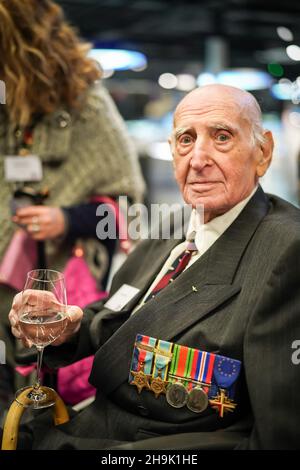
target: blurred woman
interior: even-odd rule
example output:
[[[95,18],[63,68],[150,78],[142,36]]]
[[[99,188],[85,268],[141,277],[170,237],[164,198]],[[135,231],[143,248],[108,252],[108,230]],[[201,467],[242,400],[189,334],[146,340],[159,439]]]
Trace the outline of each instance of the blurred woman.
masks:
[[[102,248],[98,240],[91,240],[95,237],[96,211],[97,203],[90,203],[90,197],[95,194],[115,197],[126,194],[134,203],[142,199],[144,185],[134,148],[127,134],[126,127],[111,98],[100,82],[101,74],[99,66],[86,56],[90,46],[79,39],[73,28],[66,23],[61,8],[50,0],[0,0],[0,78],[6,84],[6,105],[0,105],[0,162],[2,174],[7,155],[17,157],[25,162],[26,155],[35,155],[41,163],[43,176],[40,181],[25,181],[16,185],[4,179],[0,186],[0,263],[7,249],[18,224],[22,226],[33,240],[46,240],[47,267],[61,269],[70,253],[65,244],[80,237],[86,238],[85,249],[92,269],[97,267],[97,252]],[[6,340],[7,364],[14,366],[14,350],[7,324],[7,315],[14,290],[4,282],[0,288],[0,336]],[[49,194],[43,205],[38,202],[45,194]],[[16,212],[12,219],[11,205]],[[22,194],[20,199],[11,197]]]

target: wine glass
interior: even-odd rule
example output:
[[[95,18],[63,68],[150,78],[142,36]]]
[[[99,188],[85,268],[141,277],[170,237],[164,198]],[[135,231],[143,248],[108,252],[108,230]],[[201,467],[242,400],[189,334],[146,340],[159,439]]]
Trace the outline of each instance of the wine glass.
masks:
[[[28,341],[37,347],[37,374],[36,383],[32,386],[26,387],[21,389],[16,392],[16,401],[24,406],[36,409],[52,406],[55,402],[55,393],[53,389],[41,385],[41,369],[44,347],[55,341],[64,331],[67,325],[66,292],[64,275],[57,271],[46,269],[38,269],[29,271],[22,294],[21,306],[18,312],[18,327]],[[22,392],[22,403],[18,399]],[[26,396],[25,405],[24,404],[24,392]]]

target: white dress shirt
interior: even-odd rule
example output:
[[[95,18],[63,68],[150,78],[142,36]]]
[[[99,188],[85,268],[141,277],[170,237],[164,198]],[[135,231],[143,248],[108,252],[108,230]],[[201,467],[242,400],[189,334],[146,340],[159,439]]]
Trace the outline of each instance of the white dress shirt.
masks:
[[[169,269],[178,256],[185,251],[189,240],[194,239],[197,250],[187,265],[185,269],[186,270],[206,252],[235,220],[241,212],[257,190],[257,185],[248,197],[241,201],[227,212],[211,220],[207,223],[203,225],[201,214],[194,209],[191,214],[185,241],[175,246],[158,274],[141,301],[132,313],[134,313],[143,305],[145,300],[153,289],[155,285],[159,282]]]

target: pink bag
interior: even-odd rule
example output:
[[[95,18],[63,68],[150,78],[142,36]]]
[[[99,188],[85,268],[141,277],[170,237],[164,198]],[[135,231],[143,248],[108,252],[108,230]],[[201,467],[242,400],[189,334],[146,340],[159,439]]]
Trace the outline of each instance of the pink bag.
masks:
[[[68,262],[64,271],[66,282],[68,305],[77,305],[82,308],[93,302],[107,297],[107,292],[99,290],[97,283],[90,271],[84,259],[84,255],[83,251],[79,249],[75,249],[74,254]],[[58,371],[57,388],[60,395],[66,402],[73,405],[91,396],[95,395],[96,389],[89,384],[88,380],[92,366],[94,356],[90,356],[68,366],[60,368]],[[113,209],[115,216],[117,229],[120,231],[120,225],[124,226],[123,218],[118,205],[112,198],[96,196],[91,199],[91,202],[97,202],[107,204]],[[120,246],[124,252],[128,252],[130,245],[126,235],[123,234],[123,238],[120,242]]]
[[[36,267],[37,261],[37,246],[35,241],[31,238],[28,235],[23,229],[17,229],[14,234],[5,253],[0,265],[0,283],[10,286],[17,291],[21,291],[23,288],[26,280],[26,276],[28,272]]]
[[[92,275],[84,258],[84,253],[80,248],[76,248],[73,255],[66,265],[64,272],[66,282],[67,300],[69,305],[76,305],[82,308],[91,303],[101,299],[107,297],[107,292],[99,290],[96,280]],[[94,357],[90,356],[67,366],[58,369],[57,382],[57,389],[60,396],[68,403],[73,405],[95,394],[95,388],[90,385],[88,381]]]
[[[64,274],[66,282],[67,301],[69,305],[76,305],[82,308],[91,303],[106,297],[107,296],[107,292],[99,290],[96,280],[92,275],[88,266],[84,258],[84,252],[79,248],[75,248],[74,254],[68,262],[64,270]]]

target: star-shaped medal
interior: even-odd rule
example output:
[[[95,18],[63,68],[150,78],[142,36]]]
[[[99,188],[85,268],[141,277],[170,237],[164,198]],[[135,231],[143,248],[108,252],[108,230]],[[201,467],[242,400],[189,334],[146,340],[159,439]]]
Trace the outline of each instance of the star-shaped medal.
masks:
[[[167,382],[164,381],[161,377],[162,376],[157,376],[157,377],[152,379],[151,384],[151,391],[153,391],[155,395],[155,398],[158,398],[161,393],[166,394],[166,388]]]
[[[150,387],[148,375],[143,372],[143,370],[141,370],[137,372],[131,370],[131,374],[134,376],[134,380],[130,382],[131,385],[135,385],[137,387],[138,391],[139,395],[144,388],[150,390]]]
[[[230,399],[226,396],[226,392],[224,389],[220,389],[220,393],[215,397],[209,400],[210,405],[215,409],[218,411],[220,417],[224,418],[224,412],[233,412],[237,405],[237,404],[233,402],[234,401]]]

